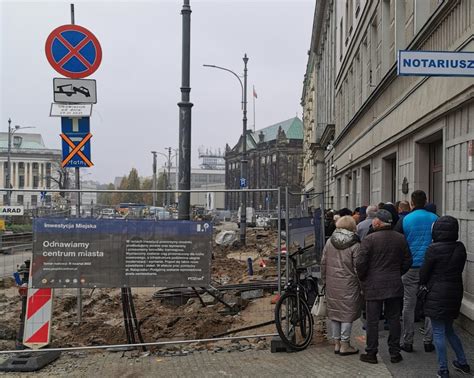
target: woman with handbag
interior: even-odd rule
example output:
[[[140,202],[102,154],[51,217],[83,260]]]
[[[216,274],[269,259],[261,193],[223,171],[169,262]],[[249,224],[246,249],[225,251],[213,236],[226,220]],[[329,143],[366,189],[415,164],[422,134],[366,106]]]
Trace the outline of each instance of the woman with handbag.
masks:
[[[433,331],[433,337],[439,364],[438,377],[449,377],[447,358],[446,343],[447,338],[456,355],[456,359],[452,363],[454,369],[466,374],[470,372],[462,344],[453,327],[453,321],[458,317],[463,296],[463,287],[462,274],[467,256],[464,244],[458,240],[458,234],[459,226],[456,218],[449,216],[442,216],[434,224],[432,230],[433,243],[428,248],[426,252],[424,262],[420,270],[420,287],[426,286],[424,297],[424,314],[431,319]],[[422,296],[422,291],[418,294]]]
[[[356,224],[354,220],[351,216],[343,216],[336,222],[336,229],[324,247],[321,263],[321,277],[325,287],[327,313],[327,317],[331,322],[332,336],[335,341],[334,353],[344,356],[358,353],[358,349],[354,348],[350,343],[350,339],[352,327],[352,323],[361,316],[361,310],[362,300],[360,284],[355,269],[355,264],[359,253],[360,241],[356,233]]]

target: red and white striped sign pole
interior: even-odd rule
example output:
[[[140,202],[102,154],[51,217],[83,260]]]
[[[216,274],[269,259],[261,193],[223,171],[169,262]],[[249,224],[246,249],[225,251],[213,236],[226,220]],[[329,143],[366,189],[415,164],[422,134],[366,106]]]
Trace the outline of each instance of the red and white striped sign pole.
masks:
[[[34,349],[38,349],[48,345],[50,341],[51,329],[52,307],[52,288],[44,288],[36,289],[31,287],[32,281],[32,275],[30,274],[28,288],[27,305],[25,317],[25,323],[23,339],[23,344],[28,347]]]

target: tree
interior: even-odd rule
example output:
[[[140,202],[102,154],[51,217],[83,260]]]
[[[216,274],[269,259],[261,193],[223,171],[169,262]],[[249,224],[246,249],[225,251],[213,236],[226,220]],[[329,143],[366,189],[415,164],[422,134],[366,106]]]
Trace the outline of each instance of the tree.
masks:
[[[122,202],[126,202],[125,197],[125,193],[113,193],[112,198],[112,203],[115,205],[117,205]],[[122,179],[118,188],[119,190],[122,189],[126,189],[128,184],[128,180],[126,176],[125,175]]]
[[[140,182],[137,170],[134,168],[132,168],[127,179],[126,189],[129,190],[140,190]],[[122,202],[136,203],[140,203],[143,201],[143,197],[141,193],[135,193],[131,192],[133,193],[123,193],[124,195],[125,200]]]
[[[152,190],[153,186],[153,182],[152,179],[148,178],[147,178],[143,180],[141,187],[142,190]],[[151,192],[147,193],[143,193],[142,195],[143,203],[147,205],[152,205],[153,203],[153,196]]]
[[[116,193],[98,193],[97,200],[98,204],[105,206],[110,206],[114,205],[113,196]],[[114,190],[115,188],[114,184],[110,183],[106,185],[101,185],[97,188],[99,189]]]
[[[62,164],[58,161],[56,161],[52,163],[52,170],[55,169],[57,174],[56,178],[52,173],[51,176],[46,176],[46,179],[49,179],[53,181],[58,185],[58,189],[69,189],[70,187],[70,171],[68,168],[62,167]],[[67,193],[65,192],[59,192],[59,195],[64,198],[65,198]]]

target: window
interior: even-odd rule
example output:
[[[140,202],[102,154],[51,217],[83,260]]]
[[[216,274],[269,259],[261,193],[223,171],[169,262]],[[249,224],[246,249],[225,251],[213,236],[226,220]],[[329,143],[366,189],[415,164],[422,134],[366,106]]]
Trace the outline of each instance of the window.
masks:
[[[33,187],[34,189],[38,188],[39,184],[39,176],[35,175],[34,177],[33,175]]]
[[[51,195],[46,195],[45,198],[45,203],[47,204],[51,204]]]
[[[20,175],[19,178],[19,188],[24,188],[25,184],[25,177],[24,175]]]
[[[37,195],[32,195],[31,198],[31,204],[32,206],[36,206],[38,201],[36,200],[38,199]]]
[[[24,196],[22,195],[18,195],[17,197],[17,201],[18,205],[23,205],[24,201]]]
[[[378,49],[378,36],[377,23],[377,19],[375,16],[371,23],[370,47],[370,67],[369,84],[371,87],[375,87],[377,83],[377,79],[376,74],[378,66],[378,53],[377,55]]]
[[[3,196],[3,204],[7,204],[8,200],[8,196],[9,195],[5,194]]]

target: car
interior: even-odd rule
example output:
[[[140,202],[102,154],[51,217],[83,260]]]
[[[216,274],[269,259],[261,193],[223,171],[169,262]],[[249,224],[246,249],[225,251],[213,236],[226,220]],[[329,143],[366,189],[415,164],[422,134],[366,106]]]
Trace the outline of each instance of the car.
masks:
[[[116,212],[115,211],[113,208],[106,208],[101,210],[100,214],[105,217],[114,216]]]

